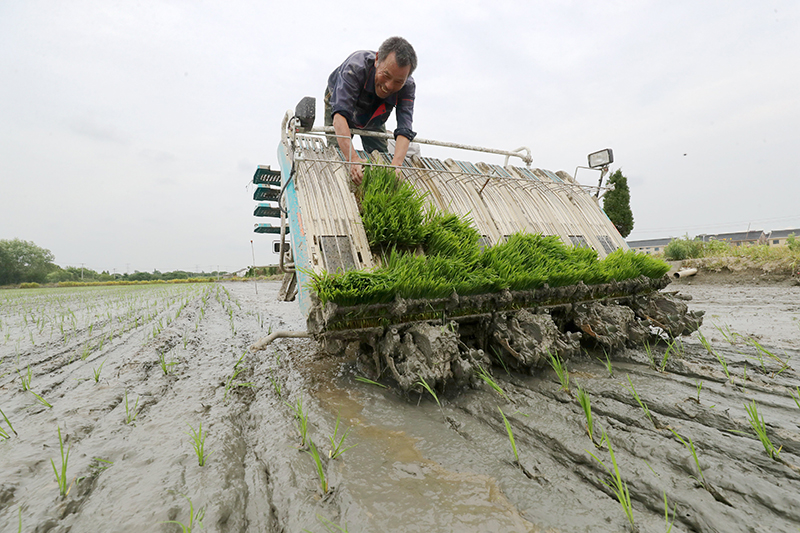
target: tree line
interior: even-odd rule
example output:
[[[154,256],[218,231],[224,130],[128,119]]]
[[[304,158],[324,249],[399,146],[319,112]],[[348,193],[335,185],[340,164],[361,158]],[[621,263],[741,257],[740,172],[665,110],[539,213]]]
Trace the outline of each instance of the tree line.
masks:
[[[67,281],[112,281],[116,280],[135,281],[143,281],[185,279],[203,277],[216,277],[225,273],[220,272],[204,273],[197,273],[177,270],[163,273],[157,270],[150,272],[119,273],[99,272],[88,268],[69,266],[62,268],[54,263],[55,257],[51,251],[38,246],[34,242],[17,239],[0,240],[0,285],[13,285],[32,282],[39,283],[55,283]]]

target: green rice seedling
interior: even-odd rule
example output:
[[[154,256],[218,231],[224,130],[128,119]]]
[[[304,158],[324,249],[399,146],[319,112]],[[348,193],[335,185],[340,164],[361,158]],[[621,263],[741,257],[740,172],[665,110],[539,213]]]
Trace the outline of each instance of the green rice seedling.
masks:
[[[665,370],[666,365],[672,352],[677,352],[676,345],[678,341],[677,339],[673,339],[672,343],[669,343],[665,352],[662,357],[661,362],[659,366],[659,371],[663,373]]]
[[[610,378],[613,377],[613,368],[609,353],[603,348],[603,350],[605,358],[604,364],[608,373]]]
[[[94,380],[97,384],[98,383],[100,378],[100,374],[103,366],[106,361],[107,360],[104,360],[99,367],[95,369],[93,367],[93,374]]]
[[[509,439],[514,455],[515,459],[515,463],[520,466],[519,458],[517,448],[516,446],[512,428],[506,416],[500,407],[498,405],[498,409],[503,419],[508,435]]]
[[[166,524],[178,524],[182,529],[182,533],[191,533],[196,527],[202,530],[203,526],[202,522],[204,518],[206,509],[205,507],[200,508],[197,513],[195,513],[192,500],[185,495],[181,494],[189,503],[189,524],[185,525],[181,522],[175,520],[163,521],[159,523]]]
[[[352,428],[348,428],[340,438],[338,438],[338,431],[340,420],[339,414],[337,416],[333,434],[328,437],[331,443],[331,448],[329,451],[328,458],[335,459],[351,448],[357,446],[357,444],[344,448],[342,448],[345,440]]]
[[[631,379],[629,375],[627,375],[627,379],[629,384],[629,390],[631,391],[634,398],[652,424],[656,427],[656,425],[652,417],[649,409],[647,405],[642,401],[634,387]]]
[[[720,326],[714,322],[714,326],[717,330],[729,344],[734,345],[736,342],[736,337],[740,335],[732,331],[728,325],[725,325],[724,329]]]
[[[240,365],[247,352],[245,351],[240,357],[237,362],[234,366],[233,372],[230,377],[226,380],[224,398],[226,401],[229,391],[241,387],[253,387],[255,383],[251,382],[237,382],[235,381],[238,375],[246,368]]]
[[[676,437],[691,453],[696,465],[698,472],[698,477],[691,476],[700,483],[704,488],[708,489],[708,486],[704,477],[704,475],[700,465],[697,453],[692,440],[687,436],[688,444],[674,429],[670,428],[670,430]]]
[[[748,421],[761,442],[770,458],[777,460],[782,447],[777,449],[775,447],[767,435],[766,427],[763,416],[759,417],[755,400],[754,400],[749,404],[744,404],[748,417]]]
[[[303,411],[302,398],[298,398],[295,405],[290,404],[287,402],[283,402],[293,410],[296,423],[301,439],[301,448],[306,446],[308,427],[308,420],[307,413]]]
[[[83,350],[81,354],[81,360],[86,360],[90,354],[91,352],[88,342],[84,346]]]
[[[479,364],[476,373],[477,371],[478,376],[507,401],[511,402],[510,398],[506,395],[502,388],[495,382],[490,374]]]
[[[315,445],[313,441],[309,439],[309,450],[306,451],[313,459],[315,463],[320,482],[320,487],[324,495],[328,493],[328,483],[326,477],[323,463],[321,458]]]
[[[700,330],[698,330],[698,335],[701,343],[707,351],[717,359],[722,367],[726,377],[732,381],[732,378],[728,368],[727,362],[724,356],[720,353],[713,349],[708,339],[704,336]]]
[[[672,531],[674,523],[677,510],[677,505],[673,509],[672,520],[670,520],[669,513],[669,506],[666,493],[667,492],[663,491],[664,500],[665,512],[666,533],[670,533]]]
[[[696,391],[697,393],[696,400],[699,405],[700,402],[700,395],[703,384],[703,383],[702,379],[701,381],[695,380],[696,382]]]
[[[213,450],[205,453],[204,443],[207,436],[207,431],[204,435],[202,427],[202,422],[200,422],[197,431],[191,425],[187,424],[192,432],[185,432],[190,438],[194,450],[198,459],[199,466],[204,466],[207,458],[213,453]]]
[[[605,463],[592,453],[587,451],[605,470],[611,476],[611,481],[601,480],[601,482],[613,492],[617,498],[630,524],[631,530],[634,530],[634,519],[632,505],[629,490],[626,483],[621,476],[610,439],[609,440],[603,431],[603,440],[606,442],[613,465],[613,469],[609,468]]]
[[[30,392],[40,403],[46,407],[51,408],[52,408],[52,405],[41,396],[29,389],[28,392]]]
[[[269,376],[269,378],[278,397],[280,398],[282,393],[282,387],[279,381],[275,380],[273,376]]]
[[[135,404],[131,407],[129,407],[128,396],[127,389],[125,392],[125,398],[126,424],[130,425],[135,421],[138,415],[138,409],[139,397],[137,397]]]
[[[165,376],[167,376],[173,372],[173,367],[178,363],[174,361],[168,362],[167,363],[165,354],[159,351],[159,364]]]
[[[28,391],[30,388],[30,384],[32,377],[32,372],[29,364],[26,374],[21,373],[17,368],[17,372],[20,378],[22,389],[24,391]]]
[[[586,419],[586,429],[592,443],[595,444],[594,437],[593,438],[594,431],[593,418],[591,408],[590,397],[581,386],[577,386],[577,394],[578,400],[584,412]]]
[[[430,387],[423,377],[420,376],[420,380],[416,383],[419,385],[429,392],[436,402],[440,409],[442,407],[437,395],[436,394],[434,390]]]
[[[565,362],[561,358],[558,354],[553,354],[548,350],[549,361],[551,366],[556,373],[561,385],[562,390],[569,392],[569,372]]]
[[[645,341],[644,345],[645,351],[649,364],[650,368],[655,369],[656,367],[654,355],[652,348],[650,345],[649,341]]]
[[[337,533],[337,531],[340,533],[348,533],[347,526],[343,528],[322,516],[318,514],[316,516],[318,521],[320,522],[328,533]],[[309,530],[305,529],[302,531],[305,533],[314,533]]]
[[[69,456],[71,445],[68,448],[65,455],[60,427],[58,427],[58,435],[60,447],[61,461],[60,473],[54,461],[51,457],[51,464],[59,487],[60,495],[63,497],[67,495],[70,487],[67,484],[67,472]]]
[[[797,389],[797,395],[792,391],[790,389],[790,394],[795,402],[799,410],[800,408],[800,386],[798,386]]]
[[[764,347],[753,337],[747,337],[747,343],[756,348],[758,357],[762,365],[762,369],[766,373],[765,365],[764,364],[762,354],[766,356],[781,365],[780,370],[774,375],[778,375],[788,368],[789,356],[785,361]]]
[[[14,435],[18,436],[18,433],[14,429],[10,421],[7,416],[6,416],[2,410],[0,410],[0,416],[1,414],[6,423],[14,434]],[[9,438],[7,432],[3,432],[6,436],[3,438]],[[2,431],[1,427],[0,431]]]
[[[385,385],[380,383],[361,376],[356,376],[355,379],[356,381],[376,386],[383,388],[389,388]]]

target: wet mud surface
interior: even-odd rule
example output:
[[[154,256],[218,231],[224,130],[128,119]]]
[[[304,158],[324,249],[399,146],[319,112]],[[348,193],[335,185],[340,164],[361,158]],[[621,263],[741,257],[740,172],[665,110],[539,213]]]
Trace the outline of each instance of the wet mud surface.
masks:
[[[283,339],[254,354],[247,347],[273,330],[304,330],[305,324],[295,303],[276,302],[279,283],[240,284],[2,292],[0,298],[0,407],[17,433],[0,416],[0,426],[10,437],[0,442],[0,531],[26,531],[181,531],[170,519],[189,525],[190,499],[195,512],[204,509],[204,531],[323,532],[331,523],[350,531],[626,531],[629,521],[606,482],[611,478],[589,451],[611,468],[608,446],[595,447],[587,433],[585,415],[577,399],[578,385],[591,397],[595,442],[606,432],[631,499],[635,526],[640,531],[665,531],[664,493],[676,520],[672,531],[796,531],[800,524],[800,409],[790,393],[800,394],[800,287],[674,284],[665,289],[693,297],[689,308],[707,311],[701,331],[712,349],[704,347],[697,332],[673,345],[665,362],[666,342],[644,349],[622,348],[610,354],[611,374],[603,353],[581,351],[567,360],[570,376],[569,392],[564,391],[554,372],[546,365],[532,374],[490,369],[505,398],[488,386],[437,392],[441,408],[430,394],[404,393],[388,379],[383,387],[355,380],[360,374],[354,357],[324,355],[313,340]],[[307,437],[317,445],[329,490],[323,494],[315,462],[302,445],[294,410],[299,399],[308,422]],[[745,407],[754,402],[778,454],[771,458],[751,427]],[[51,461],[61,470],[58,428],[69,451],[66,496],[61,497]],[[206,466],[200,466],[188,435],[201,424],[206,437]],[[356,445],[335,459],[327,458],[338,415],[338,438],[349,428],[343,447]],[[520,459],[516,462],[500,408],[511,426]],[[649,410],[648,418],[632,391]]]

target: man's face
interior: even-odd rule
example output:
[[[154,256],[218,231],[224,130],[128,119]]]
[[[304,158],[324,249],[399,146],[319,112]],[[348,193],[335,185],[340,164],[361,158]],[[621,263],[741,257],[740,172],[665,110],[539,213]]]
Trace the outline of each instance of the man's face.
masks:
[[[385,58],[377,57],[378,62],[376,67],[375,84],[375,91],[378,97],[383,99],[399,91],[404,85],[410,73],[411,66],[401,67],[396,64],[394,51]]]

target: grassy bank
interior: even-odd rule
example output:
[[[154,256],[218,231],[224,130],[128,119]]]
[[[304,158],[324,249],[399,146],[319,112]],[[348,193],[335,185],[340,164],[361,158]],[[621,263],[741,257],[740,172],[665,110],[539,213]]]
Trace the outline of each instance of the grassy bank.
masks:
[[[791,239],[788,246],[751,245],[735,246],[719,241],[704,242],[684,238],[673,240],[665,249],[664,258],[670,260],[683,260],[683,266],[703,269],[718,272],[727,271],[738,272],[750,270],[773,274],[786,275],[798,275],[800,271],[800,241]]]

